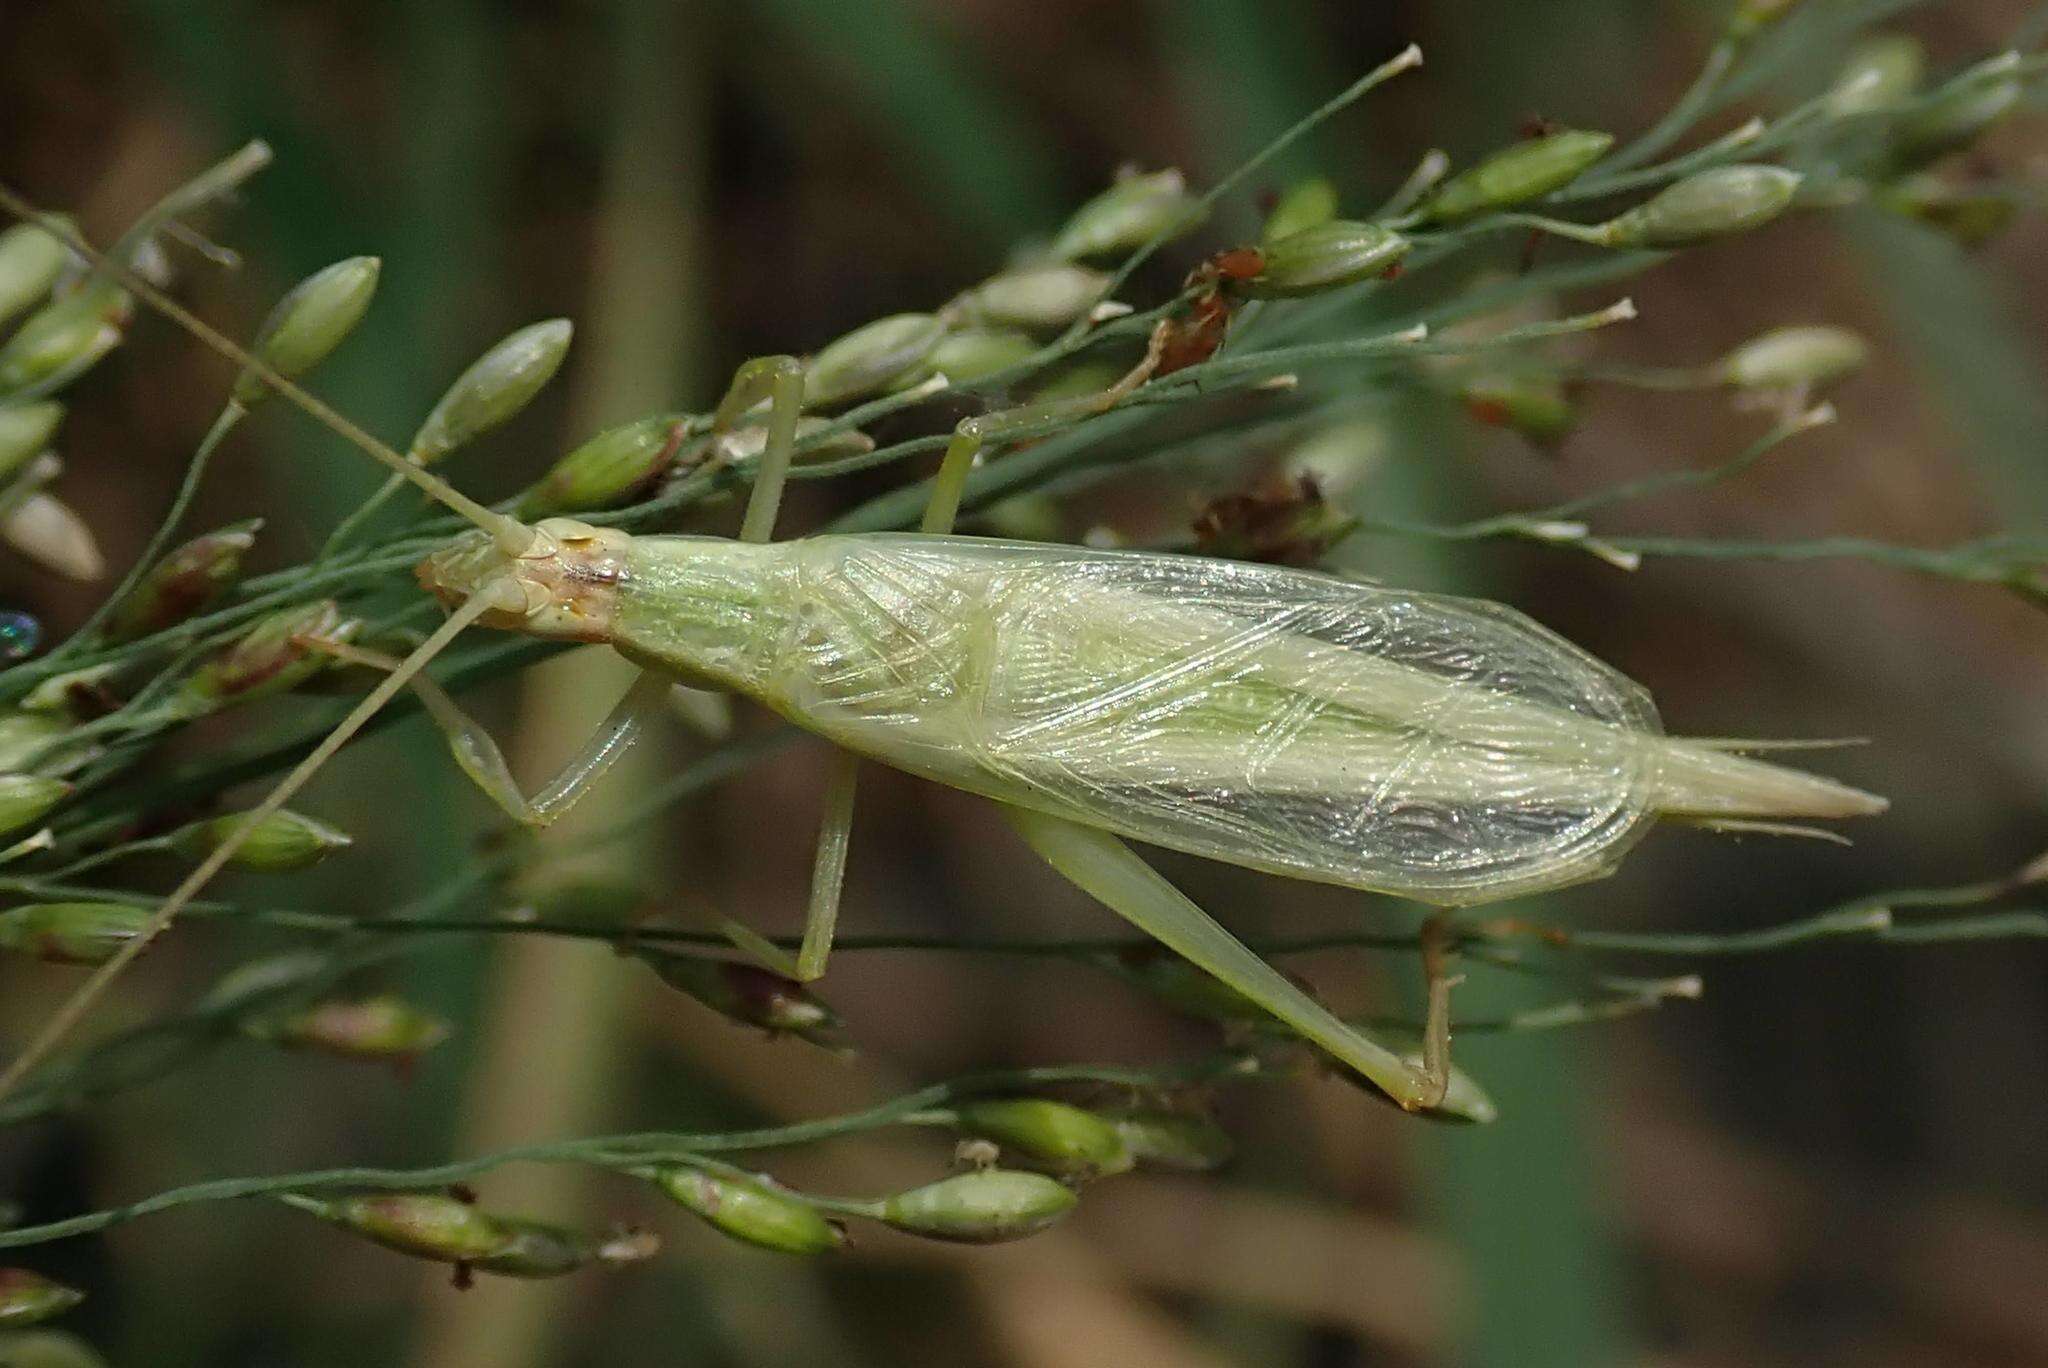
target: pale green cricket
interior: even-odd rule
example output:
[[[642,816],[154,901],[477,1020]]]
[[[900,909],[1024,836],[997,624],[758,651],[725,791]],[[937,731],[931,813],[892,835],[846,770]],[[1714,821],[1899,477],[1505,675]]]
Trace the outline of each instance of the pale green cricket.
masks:
[[[1659,816],[1732,823],[1841,818],[1882,812],[1885,800],[1826,779],[1663,735],[1650,697],[1627,678],[1510,607],[1365,585],[1311,572],[1180,555],[950,536],[962,486],[982,442],[1048,415],[1028,408],[966,420],[949,448],[920,534],[832,535],[768,542],[803,406],[803,364],[783,356],[742,366],[710,426],[722,434],[765,397],[768,433],[740,538],[638,534],[554,517],[530,526],[482,506],[375,441],[234,345],[201,328],[234,359],[479,528],[425,558],[418,576],[453,612],[404,662],[333,647],[391,673],[251,815],[244,831],[280,806],[401,686],[415,684],[466,772],[515,818],[547,823],[597,780],[681,681],[739,692],[854,755],[996,800],[1028,843],[1073,883],[1362,1074],[1406,1109],[1435,1108],[1449,1084],[1449,982],[1432,956],[1429,1022],[1419,1059],[1368,1039],[1254,954],[1122,844],[1125,837],[1280,875],[1455,907],[1557,887],[1605,874]],[[568,769],[529,800],[516,788],[495,743],[418,671],[470,624],[561,640],[606,643],[646,670],[641,681]],[[799,973],[821,973],[832,932],[855,792],[851,760],[838,764],[828,791]],[[232,839],[164,902],[153,925],[164,926],[235,850]],[[1149,361],[1080,410],[1108,408],[1150,376]]]

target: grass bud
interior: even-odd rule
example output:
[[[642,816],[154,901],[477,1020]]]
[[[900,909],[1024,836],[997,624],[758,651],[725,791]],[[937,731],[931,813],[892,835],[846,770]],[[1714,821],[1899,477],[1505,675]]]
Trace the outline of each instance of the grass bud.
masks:
[[[1828,95],[1833,114],[1843,116],[1883,110],[1905,99],[1918,88],[1925,70],[1924,50],[1917,40],[1904,34],[1874,34],[1853,48]]]
[[[1105,273],[1072,263],[1055,262],[1017,268],[996,276],[962,295],[954,308],[965,321],[992,326],[1047,329],[1064,326],[1087,314],[1104,296],[1111,278]]]
[[[197,537],[172,550],[150,570],[134,590],[115,610],[106,627],[107,640],[115,643],[126,642],[153,634],[195,616],[214,603],[239,577],[243,555],[252,547],[263,520],[253,518]]]
[[[1994,189],[1951,186],[1933,174],[1923,173],[1903,178],[1880,191],[1876,202],[1889,211],[1919,221],[1942,233],[1964,248],[1977,247],[2002,232],[2017,214],[2017,204],[2012,196]]]
[[[89,527],[69,505],[46,491],[38,489],[28,493],[0,522],[0,536],[14,548],[54,572],[74,581],[90,583],[103,577],[105,562]],[[38,478],[33,469],[25,478],[32,480]],[[56,462],[50,458],[51,474],[55,474]]]
[[[949,1122],[963,1134],[994,1143],[1038,1166],[1061,1176],[1091,1177],[1129,1170],[1134,1160],[1114,1125],[1091,1112],[1062,1102],[1038,1098],[972,1100],[958,1105],[947,1114]]]
[[[1197,205],[1179,169],[1121,175],[1114,185],[1079,208],[1056,235],[1048,251],[1055,260],[1069,261],[1134,252],[1159,235],[1179,232],[1198,223]]]
[[[1379,225],[1349,220],[1332,220],[1272,241],[1262,248],[1263,264],[1255,276],[1235,283],[1235,288],[1252,297],[1287,298],[1314,294],[1387,273],[1405,257],[1411,245],[1407,238]]]
[[[7,1267],[0,1269],[0,1330],[22,1329],[53,1318],[76,1307],[85,1299],[81,1291],[56,1282],[28,1269]]]
[[[880,1200],[876,1209],[876,1218],[899,1230],[929,1238],[964,1243],[995,1243],[1027,1237],[1051,1226],[1070,1212],[1079,1200],[1073,1190],[1057,1180],[1038,1173],[1000,1169],[988,1169],[958,1175]]]
[[[88,284],[32,313],[6,342],[0,345],[0,393],[20,392],[36,386],[46,391],[56,389],[97,362],[120,342],[131,304],[128,294],[105,284]]]
[[[925,364],[947,330],[945,322],[933,314],[909,313],[888,316],[863,326],[823,347],[811,360],[805,371],[805,402],[807,406],[830,407],[889,388],[901,379],[917,380],[929,372]]]
[[[1832,326],[1794,326],[1770,330],[1735,348],[1717,363],[1716,372],[1728,385],[1755,390],[1815,389],[1846,376],[1861,367],[1869,354],[1866,342],[1855,332]]]
[[[832,1009],[800,983],[751,964],[704,956],[681,954],[643,947],[636,952],[670,985],[731,1020],[763,1029],[775,1035],[793,1035],[828,1049],[844,1050],[843,1023]]]
[[[1040,494],[1025,494],[1003,499],[981,510],[978,517],[989,535],[1017,540],[1055,542],[1066,540],[1068,523],[1057,500]]]
[[[757,459],[766,451],[767,427],[763,424],[751,424],[721,435],[715,439],[703,439],[685,450],[685,463],[693,464],[714,448],[723,462],[734,465]],[[874,440],[858,430],[844,429],[799,451],[796,456],[797,463],[820,462],[874,451]],[[832,420],[814,415],[801,415],[796,424],[795,439],[800,445],[831,424]]]
[[[151,916],[148,908],[107,902],[65,902],[27,905],[0,912],[0,947],[15,950],[50,963],[91,966],[105,961],[141,932]]]
[[[1421,211],[1430,221],[1453,222],[1480,213],[1514,207],[1563,187],[1579,176],[1607,153],[1615,141],[1612,133],[1561,128],[1496,151],[1468,169],[1446,180],[1424,203]]]
[[[658,1249],[658,1244],[634,1240],[616,1240],[597,1245],[581,1232],[526,1218],[496,1217],[495,1221],[509,1238],[499,1250],[469,1262],[469,1268],[506,1277],[544,1279],[565,1276],[597,1262],[624,1263],[647,1257]]]
[[[559,369],[571,344],[573,324],[559,317],[524,327],[507,336],[472,363],[443,395],[415,435],[407,451],[410,458],[421,464],[431,464],[512,419],[535,397]]]
[[[197,1002],[195,1011],[207,1015],[229,1015],[254,1012],[279,995],[295,992],[321,976],[329,963],[319,951],[297,951],[262,956],[239,964],[222,975]]]
[[[845,1230],[808,1202],[768,1181],[722,1176],[689,1166],[667,1166],[643,1171],[640,1175],[655,1183],[666,1195],[723,1233],[742,1242],[776,1252],[804,1255],[830,1252],[846,1245]]]
[[[1229,1135],[1209,1117],[1173,1112],[1132,1110],[1106,1114],[1135,1163],[1142,1168],[1184,1172],[1212,1171],[1230,1161],[1235,1147]]]
[[[22,770],[50,744],[70,730],[72,724],[67,718],[48,711],[0,710],[0,773],[12,773]]]
[[[1782,21],[1800,0],[1738,0],[1728,17],[1724,32],[1728,40],[1743,42]]]
[[[76,1335],[56,1330],[35,1330],[0,1337],[0,1368],[108,1368],[107,1362],[89,1345]]]
[[[334,1000],[322,1002],[280,1019],[252,1023],[245,1033],[283,1046],[355,1060],[408,1063],[447,1038],[449,1025],[396,996],[387,995],[363,1000]]]
[[[281,1199],[293,1207],[354,1232],[389,1250],[435,1261],[475,1265],[507,1249],[514,1243],[514,1232],[496,1218],[449,1194],[418,1192],[360,1194],[331,1199],[288,1193]]]
[[[56,401],[42,401],[0,408],[0,482],[10,478],[34,457],[47,449],[64,415],[64,407]]]
[[[188,706],[203,708],[269,695],[290,689],[328,666],[333,658],[302,643],[300,637],[347,641],[358,631],[359,623],[344,619],[336,602],[324,600],[285,609],[260,620],[248,633],[201,666],[182,686],[181,697]]]
[[[1576,424],[1577,414],[1559,377],[1547,374],[1502,372],[1471,376],[1460,386],[1459,397],[1469,415],[1478,422],[1515,431],[1540,447],[1551,448],[1561,441]]]
[[[932,351],[923,370],[943,375],[953,384],[965,384],[1024,363],[1038,352],[1038,343],[1027,334],[1014,330],[971,327],[947,333]],[[901,389],[916,381],[913,375],[898,380],[891,388]]]
[[[1799,174],[1771,165],[1739,164],[1703,171],[1679,180],[1643,204],[1629,210],[1601,226],[1602,240],[1609,246],[1658,249],[1680,247],[1757,228],[1777,217],[1789,206],[1802,179]]]
[[[35,823],[72,792],[72,786],[58,779],[23,773],[0,773],[0,835],[8,834]]]
[[[382,263],[377,257],[357,256],[332,264],[301,281],[276,304],[261,326],[250,350],[286,379],[295,379],[312,370],[347,337],[363,317],[375,292]],[[254,405],[268,393],[267,385],[251,371],[237,379],[232,398],[244,406]]]
[[[47,676],[20,698],[18,706],[21,710],[54,716],[67,722],[104,715],[120,705],[119,681],[123,673],[121,660],[110,660]],[[5,720],[0,720],[0,757],[8,753],[10,728]],[[18,767],[0,758],[0,771]],[[0,709],[0,719],[12,718],[13,714]]]
[[[1955,82],[1950,89],[1899,121],[1892,131],[1890,153],[1893,164],[1900,169],[1916,169],[1975,142],[1984,131],[2014,108],[2023,94],[2023,84],[2014,77]]]
[[[524,520],[575,512],[609,508],[632,502],[654,485],[674,462],[678,449],[676,438],[677,416],[662,414],[619,425],[595,435],[560,459],[542,479],[521,496],[515,515]]]
[[[262,872],[286,872],[309,868],[322,862],[331,854],[352,845],[352,837],[326,824],[290,810],[276,811],[263,819],[230,859],[232,865]],[[203,857],[227,842],[241,826],[247,814],[232,813],[189,826],[173,837],[182,853]]]
[[[1269,244],[1308,229],[1317,227],[1337,219],[1339,198],[1335,184],[1326,178],[1316,177],[1297,182],[1286,189],[1279,197],[1267,215],[1261,231],[1261,244]]]
[[[0,324],[46,301],[69,261],[70,251],[60,239],[38,224],[22,223],[0,232]]]

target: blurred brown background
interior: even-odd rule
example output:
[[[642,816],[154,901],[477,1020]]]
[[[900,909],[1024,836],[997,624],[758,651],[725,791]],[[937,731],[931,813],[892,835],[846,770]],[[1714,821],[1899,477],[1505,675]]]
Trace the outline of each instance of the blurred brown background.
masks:
[[[558,1172],[500,1174],[483,1185],[494,1205],[659,1223],[671,1247],[654,1265],[551,1285],[490,1284],[458,1297],[434,1273],[264,1208],[196,1208],[57,1249],[42,1265],[97,1289],[75,1324],[121,1365],[950,1364],[2020,1365],[2048,1362],[2048,977],[2038,945],[1909,950],[1842,943],[1711,966],[1706,999],[1614,1025],[1459,1046],[1507,1114],[1484,1132],[1426,1127],[1327,1082],[1223,1096],[1244,1155],[1220,1178],[1104,1183],[1060,1231],[1011,1248],[961,1252],[881,1236],[831,1264],[779,1262],[649,1208],[642,1193]],[[707,406],[740,358],[814,346],[875,315],[936,303],[1054,224],[1123,162],[1178,165],[1205,184],[1362,70],[1414,39],[1429,62],[1324,129],[1303,160],[1368,207],[1431,145],[1469,160],[1534,114],[1626,132],[1649,123],[1691,75],[1720,18],[1716,5],[1630,0],[1039,0],[324,4],[8,0],[0,9],[0,176],[106,237],[168,186],[250,135],[271,139],[279,158],[218,231],[249,263],[233,276],[195,265],[182,292],[245,334],[279,288],[340,254],[379,253],[386,272],[372,319],[320,378],[324,394],[386,436],[403,435],[467,358],[516,324],[557,313],[579,320],[578,352],[542,407],[455,468],[458,482],[492,497],[523,485],[573,438],[649,410]],[[417,957],[400,982],[462,1025],[413,1080],[250,1048],[0,1148],[6,1185],[42,1220],[203,1176],[359,1162],[415,1163],[553,1135],[822,1114],[978,1065],[1165,1057],[1202,1039],[1108,979],[1077,968],[889,955],[835,961],[830,994],[869,1048],[857,1065],[743,1037],[601,949],[467,945]],[[1650,563],[1632,576],[1565,552],[1354,541],[1344,557],[1370,574],[1477,589],[1516,604],[1650,686],[1675,732],[1872,737],[1819,765],[1895,800],[1853,848],[1661,832],[1609,880],[1529,910],[1585,926],[1727,929],[1786,919],[1862,892],[2000,875],[2045,847],[2044,620],[2010,595],[1859,564]],[[1644,319],[1597,342],[1612,359],[1692,364],[1776,323],[1835,321],[1874,339],[1875,362],[1835,396],[1844,417],[1730,487],[1618,511],[1608,529],[1783,539],[1849,532],[1929,546],[2048,523],[2048,406],[2041,363],[2048,226],[2036,215],[1967,261],[1893,223],[1813,217],[1678,260],[1632,286]],[[1111,920],[1045,871],[974,801],[870,769],[851,860],[846,929],[1109,933]],[[1716,396],[1602,392],[1558,461],[1444,415],[1392,431],[1387,486],[1359,492],[1368,507],[1510,508],[1733,453],[1760,424]],[[75,394],[63,489],[120,564],[145,538],[222,391],[221,365],[153,319]],[[790,930],[803,903],[823,753],[803,745],[679,812],[639,869],[680,901]],[[351,752],[317,787],[318,810],[372,849],[291,893],[294,900],[371,911],[416,889],[490,822],[429,733],[412,723]],[[306,424],[275,412],[223,455],[193,525],[265,515],[264,569],[300,558],[377,477]],[[605,710],[618,684],[600,666],[567,659],[479,699],[524,774],[538,774]],[[1167,859],[1173,875],[1238,928],[1332,929],[1373,913],[1358,897]],[[792,1153],[777,1172],[830,1191],[879,1190],[944,1162],[939,1141],[889,1135]],[[2028,7],[1990,0],[1899,7],[1941,70],[1999,48]],[[127,980],[124,1019],[177,1004],[231,961],[225,941],[188,936]],[[1114,484],[1068,500],[1074,523],[1179,520],[1218,485],[1209,471],[1183,489]],[[1333,999],[1382,1005],[1395,988],[1356,955],[1301,966]],[[17,1040],[62,983],[0,968],[0,1031]],[[63,627],[91,604],[5,563],[0,594]],[[800,528],[900,475],[802,487],[785,516]],[[1984,153],[2013,176],[2041,166],[2039,116],[2003,128]],[[676,737],[641,754],[627,789],[686,753]],[[1228,205],[1209,242],[1254,223],[1251,195]]]

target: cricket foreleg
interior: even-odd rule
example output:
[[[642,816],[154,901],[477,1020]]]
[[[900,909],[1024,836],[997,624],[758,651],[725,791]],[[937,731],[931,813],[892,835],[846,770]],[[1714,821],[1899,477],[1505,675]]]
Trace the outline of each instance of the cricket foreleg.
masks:
[[[803,406],[804,374],[802,363],[790,356],[770,356],[747,361],[738,368],[714,414],[711,431],[714,439],[731,431],[747,411],[766,398],[769,404],[765,447],[759,461],[739,537],[744,542],[765,542],[771,537],[794,451],[797,422]]]
[[[665,711],[667,693],[674,681],[658,671],[643,671],[603,724],[555,776],[529,799],[519,788],[496,741],[434,681],[420,674],[409,682],[432,721],[444,733],[455,761],[465,774],[509,816],[526,826],[545,827],[561,816],[595,784],[638,738],[650,718]],[[399,662],[381,653],[341,643],[307,641],[308,645],[349,662],[387,671]]]
[[[791,357],[767,357],[742,364],[714,416],[713,433],[728,431],[743,413],[765,396],[770,401],[767,438],[740,533],[741,541],[764,542],[770,538],[793,455],[797,421],[802,409],[804,386],[802,365]],[[837,920],[849,836],[857,795],[858,759],[842,750],[832,756],[803,935],[796,963],[798,979],[808,981],[823,976]]]
[[[1420,1068],[1341,1020],[1244,945],[1109,832],[1005,804],[1005,814],[1031,847],[1067,879],[1176,953],[1233,988],[1357,1072],[1406,1110],[1427,1110],[1441,1102],[1445,1090],[1431,1080],[1427,1066]]]

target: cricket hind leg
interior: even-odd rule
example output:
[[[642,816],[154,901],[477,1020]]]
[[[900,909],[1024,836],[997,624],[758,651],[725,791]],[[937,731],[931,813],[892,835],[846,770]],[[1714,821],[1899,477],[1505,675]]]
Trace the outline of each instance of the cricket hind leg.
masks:
[[[853,752],[836,749],[830,757],[823,811],[815,852],[809,900],[796,963],[798,981],[810,982],[823,976],[836,928],[857,791],[859,759]]]
[[[1427,1090],[1426,1109],[1441,1105],[1449,1091],[1451,1079],[1450,1047],[1451,1043],[1450,991],[1463,979],[1449,972],[1457,934],[1451,912],[1439,911],[1426,918],[1418,934],[1425,985],[1425,1013],[1420,1076]]]
[[[1354,1070],[1406,1110],[1427,1111],[1441,1104],[1448,1088],[1448,986],[1439,989],[1432,1010],[1440,999],[1443,1028],[1434,1057],[1426,1044],[1420,1067],[1344,1022],[1248,948],[1111,833],[1006,804],[1003,813],[1033,849],[1064,877],[1173,951],[1231,987]]]
[[[548,826],[571,808],[619,759],[644,730],[649,719],[663,711],[672,680],[660,671],[644,670],[613,711],[563,768],[530,798],[520,790],[496,741],[437,684],[421,673],[408,682],[435,725],[443,732],[459,768],[513,820],[535,828]],[[307,639],[305,645],[351,663],[391,672],[400,664],[394,657],[348,644]]]

